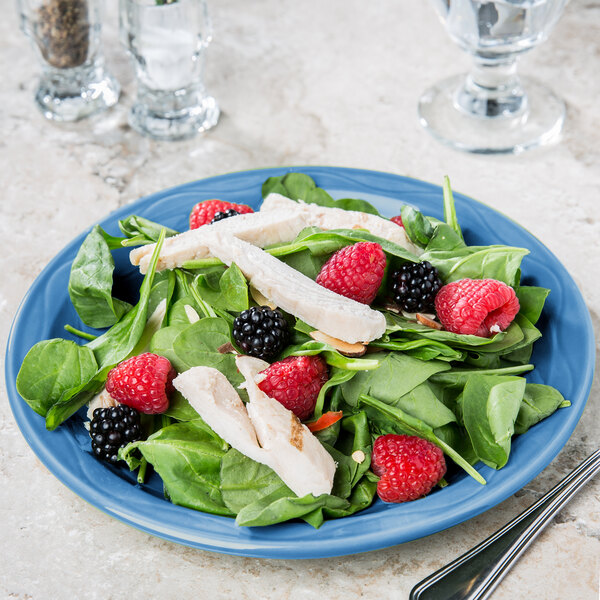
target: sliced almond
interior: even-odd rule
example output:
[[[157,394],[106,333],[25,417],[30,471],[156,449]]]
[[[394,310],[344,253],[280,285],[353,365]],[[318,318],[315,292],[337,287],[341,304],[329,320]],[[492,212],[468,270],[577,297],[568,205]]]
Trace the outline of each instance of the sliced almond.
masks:
[[[428,327],[438,330],[442,330],[442,325],[425,315],[417,312],[416,316],[416,320],[420,323]]]
[[[361,450],[357,450],[353,452],[351,456],[354,461],[360,464],[364,461],[366,457],[365,453]]]
[[[382,307],[385,309],[396,314],[402,314],[402,312],[399,307],[399,306],[393,303],[387,303]]]
[[[221,354],[225,354],[232,353],[237,355],[239,353],[235,348],[231,342],[226,342],[226,343],[222,345],[217,348],[217,352]]]
[[[254,301],[260,306],[267,306],[273,310],[277,309],[277,305],[270,301],[255,288],[250,284],[250,293]]]
[[[337,338],[328,335],[318,330],[310,331],[310,336],[317,341],[329,344],[342,354],[349,357],[359,357],[365,354],[366,350],[366,345],[362,343],[355,343],[351,344]]]

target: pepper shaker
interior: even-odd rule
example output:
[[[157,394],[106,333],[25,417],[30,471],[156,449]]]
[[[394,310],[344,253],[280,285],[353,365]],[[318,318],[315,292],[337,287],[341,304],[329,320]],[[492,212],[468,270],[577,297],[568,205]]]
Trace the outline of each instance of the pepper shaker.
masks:
[[[117,81],[105,68],[101,42],[101,0],[17,0],[22,31],[31,39],[41,64],[42,70],[35,96],[35,102],[46,118],[57,121],[75,121],[94,114],[114,105],[119,97],[120,87]]]

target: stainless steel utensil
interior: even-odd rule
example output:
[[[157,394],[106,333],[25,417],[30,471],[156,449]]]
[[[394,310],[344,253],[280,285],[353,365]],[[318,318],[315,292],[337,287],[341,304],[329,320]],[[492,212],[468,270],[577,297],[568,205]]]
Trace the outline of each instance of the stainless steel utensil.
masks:
[[[600,448],[592,454],[560,482],[531,506],[494,534],[466,553],[418,583],[411,592],[409,600],[484,600],[490,597],[493,591],[508,571],[521,555],[561,508],[592,478],[600,471]]]

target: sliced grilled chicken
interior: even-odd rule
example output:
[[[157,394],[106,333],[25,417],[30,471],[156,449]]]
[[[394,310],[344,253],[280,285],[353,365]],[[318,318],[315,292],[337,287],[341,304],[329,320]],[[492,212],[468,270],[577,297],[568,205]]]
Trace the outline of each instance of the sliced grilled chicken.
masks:
[[[205,233],[204,240],[212,255],[217,257],[227,264],[236,263],[250,283],[265,297],[279,307],[325,333],[349,343],[372,341],[384,334],[386,325],[383,314],[365,305],[335,293],[319,285],[314,281],[259,248],[223,232],[213,230]]]
[[[422,253],[407,237],[404,228],[378,216],[358,211],[349,211],[337,208],[325,207],[300,201],[295,201],[276,193],[271,193],[264,199],[259,212],[282,211],[295,211],[300,210],[307,224],[311,226],[315,226],[325,230],[362,228],[377,236],[393,242],[416,255]]]
[[[331,492],[336,466],[331,456],[306,426],[302,424],[292,412],[260,390],[255,381],[257,375],[269,366],[265,361],[248,356],[237,356],[236,361],[239,370],[246,380],[246,387],[250,400],[246,407],[260,444],[264,451],[268,453],[270,466],[291,490],[300,497],[310,493],[315,496]]]
[[[299,210],[290,211],[287,207],[284,211],[278,211],[260,212],[240,215],[176,235],[165,240],[157,264],[157,271],[179,267],[186,261],[210,257],[211,255],[204,241],[205,234],[211,230],[226,232],[250,243],[262,247],[274,244],[292,241],[306,225],[305,219]],[[132,250],[130,254],[130,260],[133,265],[139,265],[141,273],[146,273],[155,245],[149,244]]]
[[[256,461],[265,464],[269,464],[267,455],[258,443],[256,434],[243,403],[236,391],[224,375],[215,368],[198,366],[183,372],[173,380],[173,385],[189,402],[211,429],[233,447],[243,454]]]
[[[222,373],[211,367],[194,367],[177,376],[173,381],[175,388],[179,390],[208,425],[231,446],[250,458],[273,469],[290,489],[300,497],[310,493],[316,496],[331,492],[336,467],[332,458],[307,428],[300,423],[293,413],[260,391],[255,382],[256,374],[267,367],[268,363],[249,357],[240,357],[240,369],[246,379],[250,402],[245,406],[232,386]]]

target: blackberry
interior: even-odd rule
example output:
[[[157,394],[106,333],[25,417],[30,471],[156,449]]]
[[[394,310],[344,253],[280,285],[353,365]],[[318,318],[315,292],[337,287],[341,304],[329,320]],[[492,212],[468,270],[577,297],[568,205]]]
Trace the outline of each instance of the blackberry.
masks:
[[[215,213],[210,223],[211,224],[230,217],[236,216],[240,214],[237,210],[233,209],[229,209],[225,211],[219,211]]]
[[[92,450],[96,457],[114,464],[119,461],[118,450],[131,442],[141,440],[140,414],[134,409],[124,404],[108,408],[99,408],[94,411],[92,420],[90,424],[90,435],[92,439]]]
[[[289,327],[281,312],[277,309],[273,310],[266,306],[253,307],[240,313],[234,320],[233,329],[233,336],[237,344],[245,353],[268,361],[276,356],[285,346],[289,337]]]
[[[412,313],[419,312],[434,312],[434,303],[435,297],[443,285],[436,268],[427,261],[419,263],[405,263],[392,274],[392,292],[394,300],[404,311]]]

